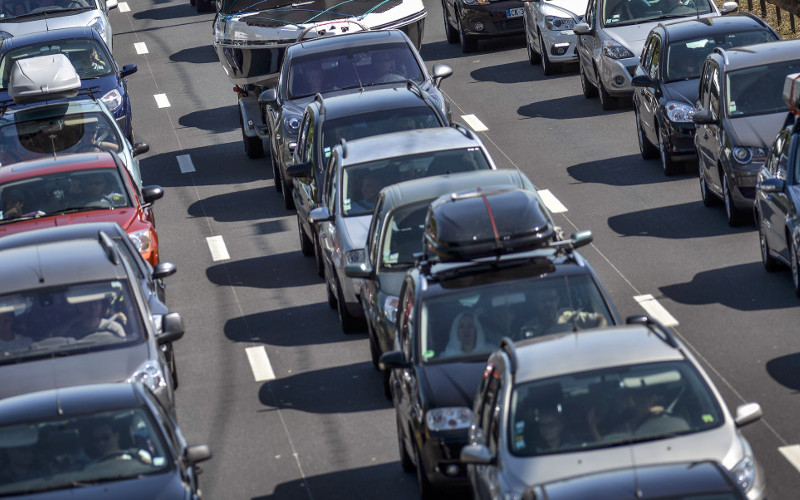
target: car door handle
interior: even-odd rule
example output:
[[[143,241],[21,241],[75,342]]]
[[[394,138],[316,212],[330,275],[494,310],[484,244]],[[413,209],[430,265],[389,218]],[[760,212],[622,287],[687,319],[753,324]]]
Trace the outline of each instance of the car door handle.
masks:
[[[325,232],[321,232],[319,236],[322,238],[327,238],[327,233]]]

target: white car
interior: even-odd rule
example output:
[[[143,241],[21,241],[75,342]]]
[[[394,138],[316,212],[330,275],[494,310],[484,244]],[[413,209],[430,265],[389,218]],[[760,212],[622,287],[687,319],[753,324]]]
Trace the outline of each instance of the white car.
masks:
[[[584,96],[588,98],[599,95],[602,109],[607,110],[616,106],[621,99],[629,99],[633,92],[631,80],[638,63],[638,59],[650,30],[660,22],[693,18],[715,17],[735,11],[738,7],[737,2],[725,2],[720,10],[712,0],[659,0],[652,2],[645,0],[589,0],[584,22],[576,24],[573,30],[578,36],[577,50],[579,58],[581,81]]]
[[[524,21],[527,52],[530,64],[537,64],[541,62],[545,76],[553,74],[564,64],[578,62],[577,37],[573,31],[574,26],[584,20],[584,15],[589,0],[524,0]]]
[[[90,27],[98,31],[107,45],[112,52],[112,28],[108,18],[108,11],[118,6],[118,0],[0,0],[0,39],[32,33],[70,27]]]

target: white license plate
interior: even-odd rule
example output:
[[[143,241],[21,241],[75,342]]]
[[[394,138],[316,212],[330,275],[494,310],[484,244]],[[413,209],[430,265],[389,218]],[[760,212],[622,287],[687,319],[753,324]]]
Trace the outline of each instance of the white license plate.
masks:
[[[524,8],[513,8],[507,10],[507,17],[510,18],[519,17],[523,16],[524,10]]]

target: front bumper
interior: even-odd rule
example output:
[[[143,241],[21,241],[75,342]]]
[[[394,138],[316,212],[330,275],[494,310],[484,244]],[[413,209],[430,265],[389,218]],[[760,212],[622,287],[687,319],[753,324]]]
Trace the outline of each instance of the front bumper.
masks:
[[[598,62],[598,77],[602,82],[603,86],[608,94],[615,97],[628,97],[632,95],[634,89],[631,84],[631,80],[638,64],[638,59],[635,57],[618,60],[603,56],[601,56]]]
[[[524,33],[524,23],[522,13],[523,2],[515,0],[508,0],[504,1],[494,2],[487,5],[462,5],[460,12],[460,23],[465,34],[472,37],[510,36]],[[509,18],[511,12],[520,14]]]
[[[577,45],[577,37],[572,30],[564,30],[558,31],[546,30],[542,32],[543,51],[544,49],[547,53],[550,62],[562,64],[578,62]]]
[[[752,210],[754,204],[757,180],[757,173],[763,167],[763,162],[751,162],[746,169],[732,169],[729,177],[731,184],[730,188],[733,201],[737,209],[744,210]]]
[[[461,450],[467,442],[467,430],[451,431],[435,436],[428,436],[423,442],[420,452],[425,470],[429,481],[437,486],[454,487],[464,487],[469,485],[465,466],[459,459]]]
[[[696,133],[696,129],[694,123],[688,122],[672,122],[666,119],[661,123],[665,130],[666,147],[673,159],[678,161],[696,159],[697,155],[694,141]]]

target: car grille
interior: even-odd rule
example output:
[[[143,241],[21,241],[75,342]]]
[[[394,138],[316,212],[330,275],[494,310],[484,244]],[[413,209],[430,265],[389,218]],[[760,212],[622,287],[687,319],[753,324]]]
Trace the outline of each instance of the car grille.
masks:
[[[632,65],[630,65],[625,68],[631,77],[633,77],[635,73],[635,71],[638,65],[636,64]]]
[[[501,31],[522,30],[524,26],[522,17],[516,18],[499,21],[492,21],[496,31]]]

